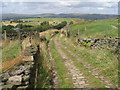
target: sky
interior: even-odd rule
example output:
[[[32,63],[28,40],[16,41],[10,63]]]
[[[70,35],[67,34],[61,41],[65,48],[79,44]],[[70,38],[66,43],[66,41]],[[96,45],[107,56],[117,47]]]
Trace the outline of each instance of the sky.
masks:
[[[24,14],[37,14],[52,13],[56,14],[65,13],[67,14],[70,13],[89,14],[118,14],[118,4],[119,0],[68,0],[70,1],[66,0],[3,0],[2,3],[2,5],[0,5],[0,10],[1,12],[1,9],[3,14],[7,13]]]

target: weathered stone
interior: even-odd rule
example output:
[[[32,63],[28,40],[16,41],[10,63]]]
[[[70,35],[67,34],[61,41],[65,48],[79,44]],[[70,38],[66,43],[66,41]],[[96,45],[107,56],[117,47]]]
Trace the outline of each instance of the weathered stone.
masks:
[[[31,71],[30,70],[26,70],[24,71],[25,75],[27,75],[31,73]]]
[[[6,85],[2,85],[2,89],[6,89],[11,88],[14,86],[12,84],[8,84]]]
[[[10,74],[11,76],[18,75],[22,74],[25,70],[26,69],[21,69],[21,68],[18,70],[12,71]]]
[[[0,86],[4,85],[4,83],[2,82],[0,82]]]
[[[107,88],[111,88],[109,86],[105,86]]]
[[[78,83],[81,85],[86,83],[84,82],[86,81],[82,81]]]
[[[26,47],[24,54],[26,56],[31,56],[35,54],[36,54],[36,53],[38,49],[36,45],[32,45],[28,47]]]
[[[84,79],[86,77],[81,77],[83,76],[79,77],[76,78],[80,79]]]
[[[29,81],[30,77],[29,75],[25,75],[24,77],[23,75],[23,80],[24,82]]]
[[[16,88],[18,89],[16,90],[23,89],[21,90],[26,89],[29,87],[27,86],[20,86]]]
[[[23,61],[33,61],[33,56],[25,56],[23,59]]]
[[[17,76],[13,76],[9,78],[7,83],[9,84],[16,85],[20,85],[22,81],[22,77],[20,76],[15,75]]]
[[[29,84],[28,80],[26,83],[25,81],[25,85],[29,85]]]
[[[7,73],[5,73],[1,75],[2,82],[6,82],[9,78],[11,76]]]

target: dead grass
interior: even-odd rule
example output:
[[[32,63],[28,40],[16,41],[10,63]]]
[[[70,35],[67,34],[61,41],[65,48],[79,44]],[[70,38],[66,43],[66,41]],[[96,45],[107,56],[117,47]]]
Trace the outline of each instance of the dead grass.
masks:
[[[116,26],[112,26],[113,29],[117,29],[117,27]]]
[[[60,32],[60,30],[55,29],[52,29],[39,33],[40,36],[44,36],[50,34],[51,34],[56,31]]]
[[[7,70],[12,68],[13,66],[21,63],[22,61],[23,63],[23,58],[24,57],[20,56],[18,57],[17,57],[11,60],[3,62],[2,65],[1,69],[2,67],[2,72],[8,71]]]

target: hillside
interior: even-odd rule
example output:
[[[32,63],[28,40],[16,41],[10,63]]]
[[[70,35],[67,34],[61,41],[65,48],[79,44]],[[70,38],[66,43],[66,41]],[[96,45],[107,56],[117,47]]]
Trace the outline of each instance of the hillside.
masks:
[[[112,15],[98,14],[50,14],[52,15],[46,14],[42,14],[44,15],[40,15],[43,17],[52,18],[80,18],[92,20],[106,19],[118,17],[118,15]]]
[[[112,19],[99,20],[90,22],[90,23],[80,25],[82,24],[80,23],[74,24],[69,27],[71,34],[71,35],[75,36],[74,35],[78,34],[79,31],[80,36],[79,34],[79,38],[96,38],[107,37],[111,37],[109,36],[113,37],[117,37],[118,35],[118,19],[114,18]]]
[[[21,19],[30,18],[37,17],[34,15],[22,14],[2,14],[2,20],[6,20],[15,19]]]

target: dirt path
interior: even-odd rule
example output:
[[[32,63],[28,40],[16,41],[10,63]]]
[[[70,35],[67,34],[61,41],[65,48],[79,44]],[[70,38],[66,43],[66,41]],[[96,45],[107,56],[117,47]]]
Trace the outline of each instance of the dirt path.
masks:
[[[74,88],[86,88],[87,87],[88,89],[89,85],[86,78],[84,77],[82,72],[75,66],[72,60],[68,57],[67,58],[67,54],[66,56],[65,53],[61,50],[60,45],[60,44],[57,40],[57,38],[54,39],[55,47],[58,51],[58,52],[61,56],[63,59],[64,63],[67,68],[69,72],[68,71],[69,75],[71,75],[73,83]]]
[[[89,71],[94,77],[95,75],[95,78],[97,78],[104,84],[106,88],[117,88],[117,86],[115,86],[115,85],[111,83],[111,81],[104,77],[105,76],[100,75],[98,71],[96,71],[96,68],[95,68],[83,60],[77,55],[73,53],[72,54],[72,50],[71,52],[67,47],[62,45],[63,44],[59,44],[60,46],[61,47],[65,49],[68,53],[76,58],[76,60],[77,60],[83,64]],[[60,40],[57,41],[60,42]]]

